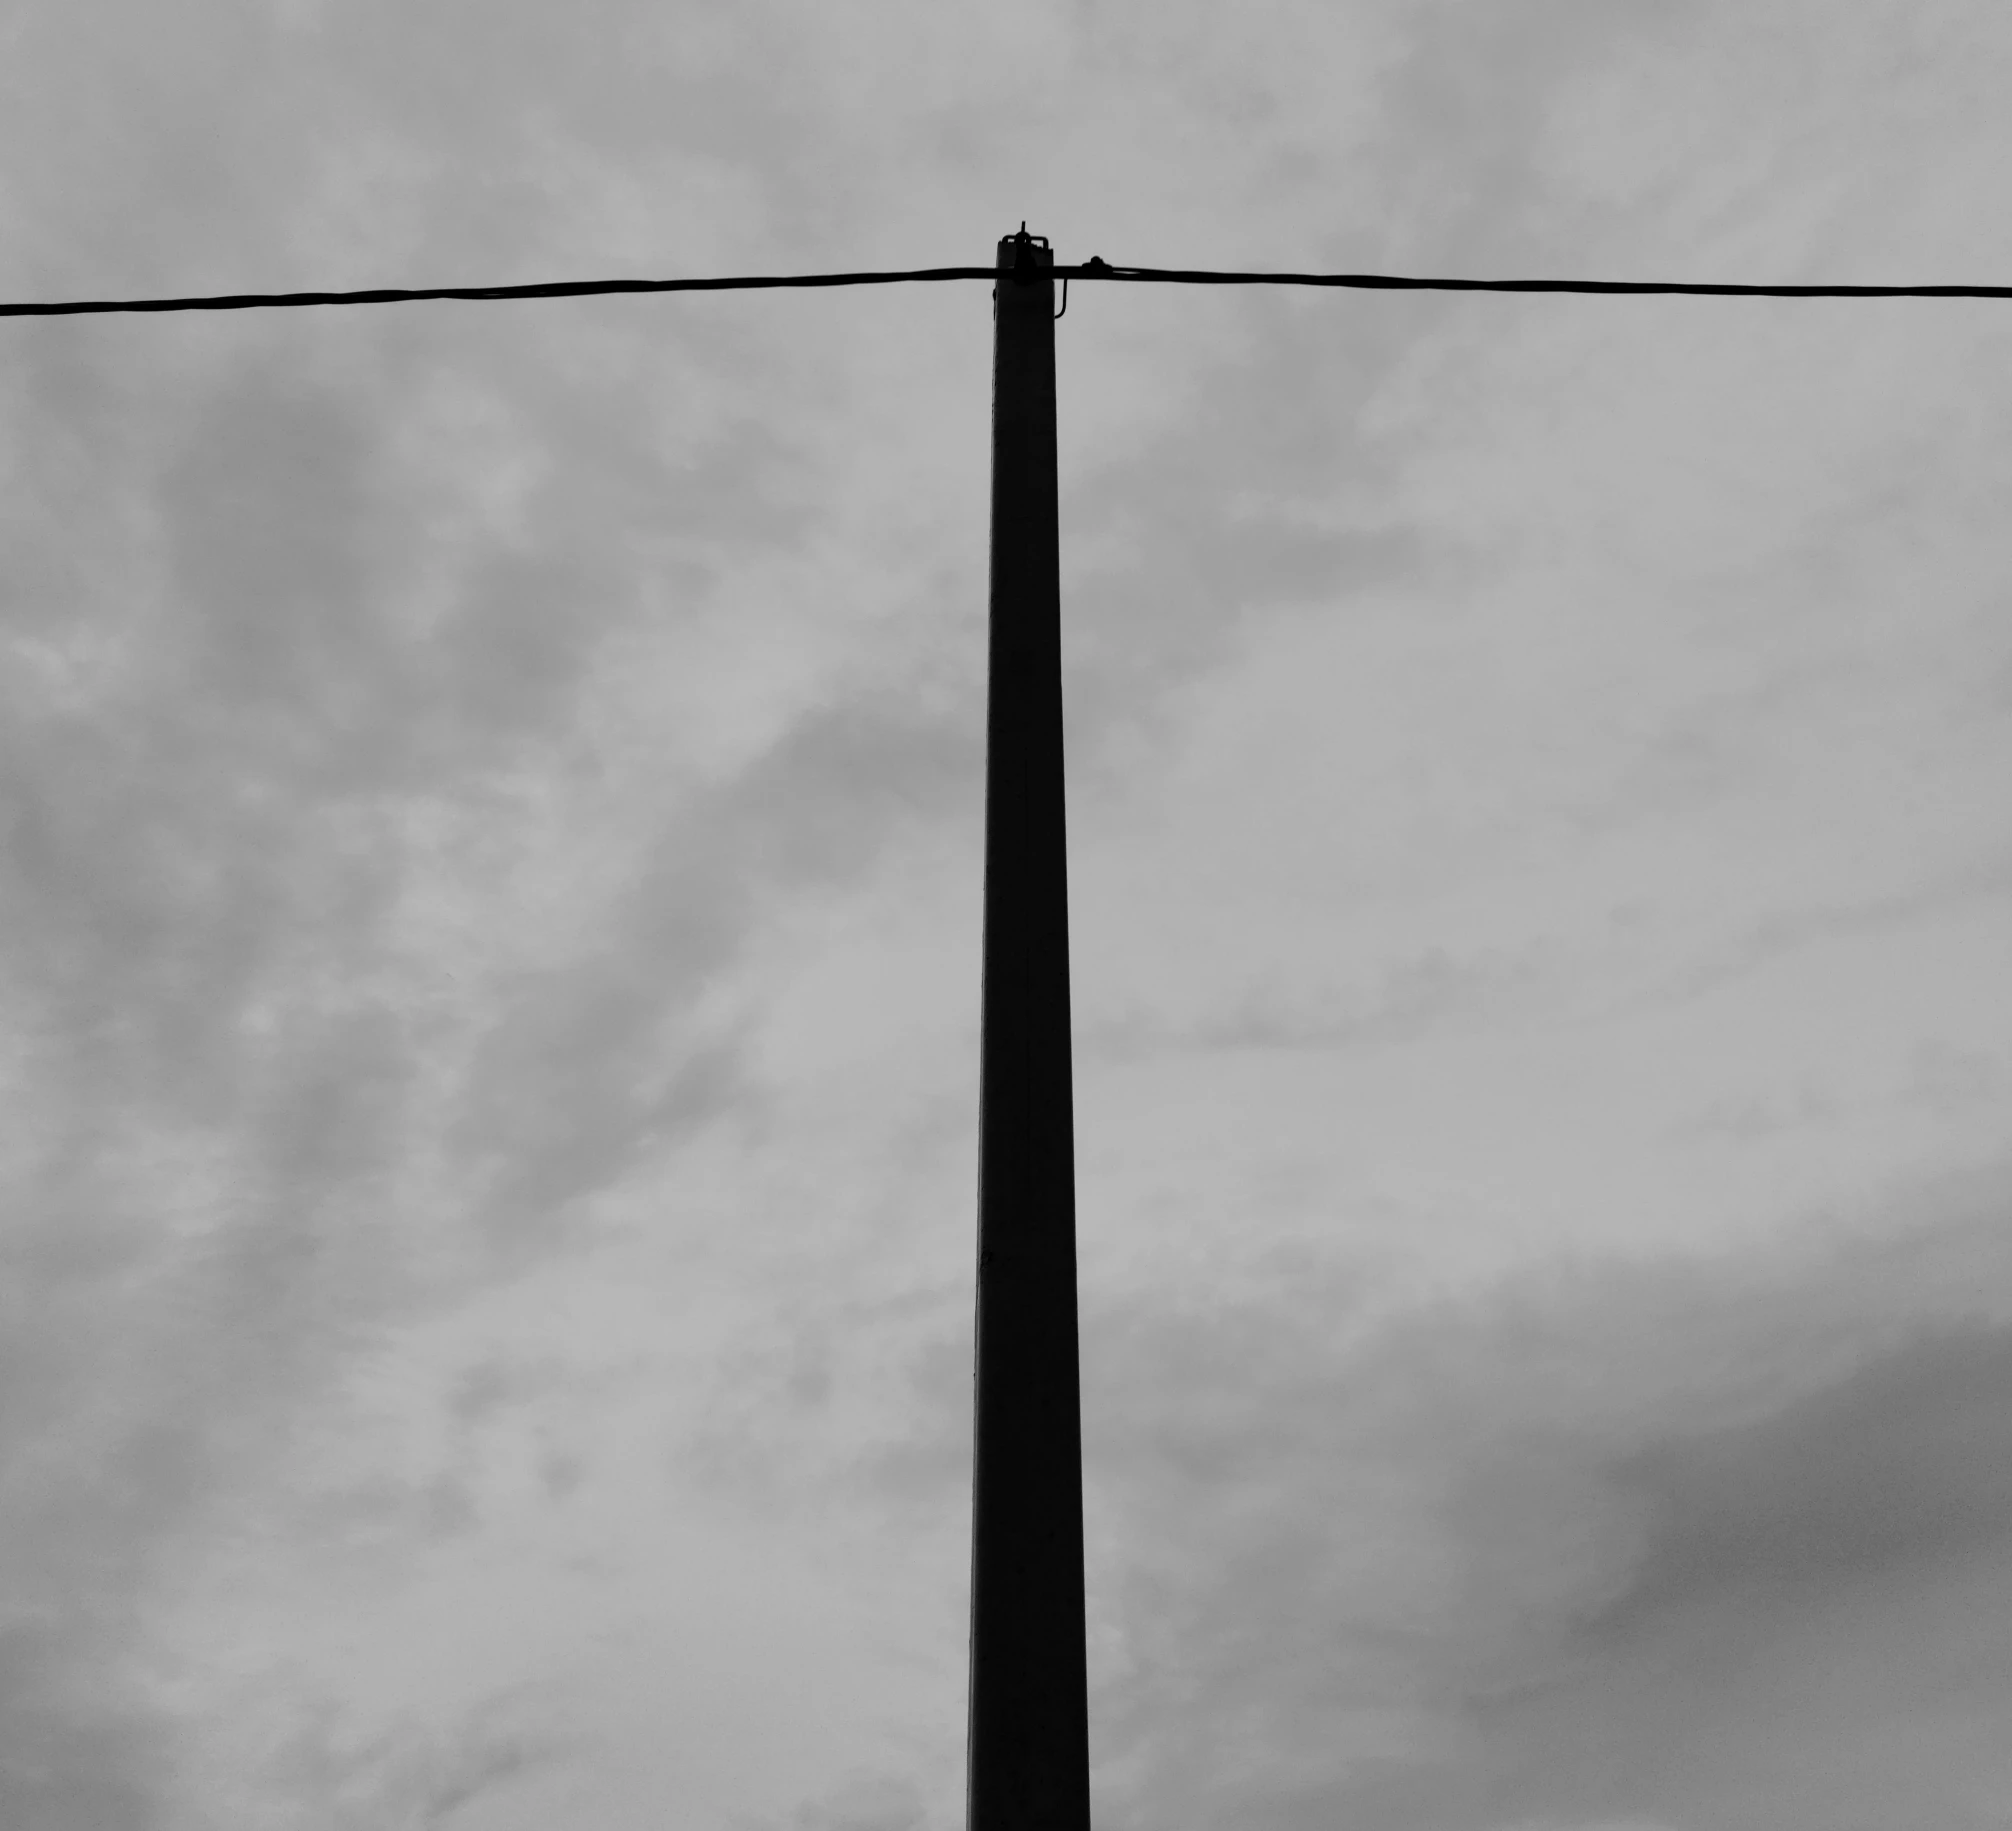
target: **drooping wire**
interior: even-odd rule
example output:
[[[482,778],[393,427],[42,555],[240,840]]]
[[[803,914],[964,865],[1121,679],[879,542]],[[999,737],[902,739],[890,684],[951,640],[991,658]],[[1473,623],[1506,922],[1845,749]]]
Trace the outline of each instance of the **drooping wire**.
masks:
[[[594,280],[477,287],[401,288],[124,299],[0,303],[0,317],[223,310],[400,303],[435,300],[489,301],[626,294],[822,287],[1012,278],[998,267],[973,265],[899,271],[719,277],[660,280]],[[1949,284],[1911,285],[1820,285],[1582,280],[1483,280],[1352,273],[1334,274],[1163,269],[1114,266],[1094,257],[1080,265],[1042,269],[1039,278],[1118,281],[1136,283],[1282,285],[1359,289],[1464,292],[1698,295],[1833,298],[1913,297],[2012,298],[2012,286]]]

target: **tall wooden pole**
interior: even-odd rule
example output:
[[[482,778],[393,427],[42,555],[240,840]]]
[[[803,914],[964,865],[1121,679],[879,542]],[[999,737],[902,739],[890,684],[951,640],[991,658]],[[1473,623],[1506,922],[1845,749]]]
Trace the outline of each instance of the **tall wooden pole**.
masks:
[[[971,1617],[967,1774],[967,1831],[1090,1831],[1059,588],[1052,251],[1023,228],[999,243],[995,311]]]

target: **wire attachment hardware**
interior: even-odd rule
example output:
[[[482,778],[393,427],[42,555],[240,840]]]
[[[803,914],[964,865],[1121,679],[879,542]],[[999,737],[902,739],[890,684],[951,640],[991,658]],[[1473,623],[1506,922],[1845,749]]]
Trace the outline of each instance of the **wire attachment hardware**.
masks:
[[[1042,271],[1035,259],[1034,250],[1037,246],[1047,250],[1050,246],[1047,237],[1029,234],[1024,219],[1020,228],[1010,239],[1014,246],[1013,263],[1009,271],[1017,284],[1031,284],[1040,278]]]

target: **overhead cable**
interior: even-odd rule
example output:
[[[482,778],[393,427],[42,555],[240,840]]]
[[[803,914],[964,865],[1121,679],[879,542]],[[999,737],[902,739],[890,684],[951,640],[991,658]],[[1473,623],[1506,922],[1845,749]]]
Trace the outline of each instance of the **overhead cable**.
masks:
[[[495,286],[233,294],[199,297],[0,304],[0,316],[63,315],[94,313],[217,310],[395,303],[443,299],[484,301],[599,295],[882,284],[999,277],[994,267],[955,267],[905,271],[782,276],[750,276],[655,280],[595,280]]]
[[[2012,298],[2012,286],[1950,284],[1885,286],[1879,285],[1760,284],[1583,280],[1481,280],[1454,278],[1425,278],[1372,274],[1323,274],[1180,270],[1109,266],[1094,259],[1080,268],[1056,268],[1053,272],[1081,278],[1184,284],[1269,284],[1384,290],[1474,291],[1536,293],[1712,295],[1787,297],[1949,297]]]
[[[872,285],[963,280],[1001,280],[1001,270],[992,266],[957,266],[915,270],[797,275],[765,275],[656,280],[615,279],[490,286],[228,294],[210,296],[0,303],[0,317],[227,310],[400,303],[436,300],[488,301],[607,295]],[[1374,290],[1579,294],[1650,294],[1820,298],[1931,297],[2012,298],[2012,286],[1962,285],[1819,285],[1597,280],[1486,280],[1343,273],[1240,272],[1114,266],[1094,257],[1084,264],[1040,269],[1040,278],[1183,284],[1285,285]]]

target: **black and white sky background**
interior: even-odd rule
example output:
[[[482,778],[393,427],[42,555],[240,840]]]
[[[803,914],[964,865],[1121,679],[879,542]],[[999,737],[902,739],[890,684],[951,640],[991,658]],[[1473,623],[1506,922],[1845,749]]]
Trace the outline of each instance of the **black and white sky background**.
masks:
[[[962,1819],[990,309],[975,285],[0,324],[1,1037],[0,1822],[13,1831],[952,1831]],[[2012,825],[2012,305],[1436,296],[1079,287],[1059,330],[1093,1756],[1103,1831],[1998,1831],[2012,1819]],[[12,0],[0,14],[0,297],[28,298],[977,264],[1024,218],[1069,261],[1566,277],[2012,283],[2012,14],[1965,0],[1034,1]]]

